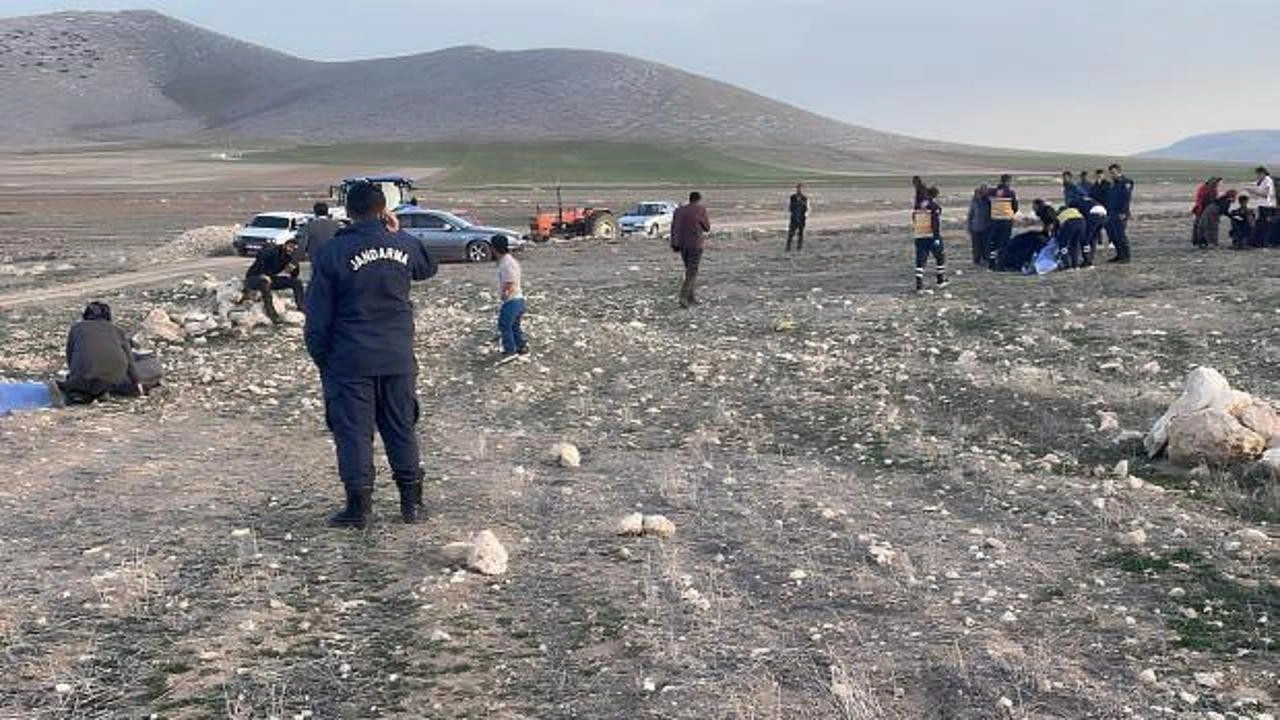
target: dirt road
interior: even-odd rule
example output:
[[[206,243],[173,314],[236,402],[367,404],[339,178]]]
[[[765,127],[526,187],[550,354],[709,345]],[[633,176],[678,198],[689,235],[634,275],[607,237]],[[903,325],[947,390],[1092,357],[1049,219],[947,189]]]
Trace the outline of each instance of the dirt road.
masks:
[[[215,258],[204,258],[160,266],[150,269],[105,276],[79,282],[50,287],[31,289],[0,295],[0,311],[21,306],[105,293],[126,288],[170,285],[179,280],[195,275],[222,272],[245,265],[245,260],[237,257],[219,257]]]

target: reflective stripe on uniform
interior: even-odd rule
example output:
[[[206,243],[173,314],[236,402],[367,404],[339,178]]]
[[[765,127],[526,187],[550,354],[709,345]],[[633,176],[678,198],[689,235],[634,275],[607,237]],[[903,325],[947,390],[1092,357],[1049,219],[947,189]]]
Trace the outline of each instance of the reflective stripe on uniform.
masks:
[[[1076,208],[1066,208],[1059,213],[1057,217],[1059,222],[1064,223],[1073,220],[1084,220],[1083,216]]]

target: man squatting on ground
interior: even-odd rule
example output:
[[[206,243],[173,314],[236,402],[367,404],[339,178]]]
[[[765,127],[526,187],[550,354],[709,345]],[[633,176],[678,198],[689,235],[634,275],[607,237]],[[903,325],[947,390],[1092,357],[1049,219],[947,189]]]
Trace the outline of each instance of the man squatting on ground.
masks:
[[[522,328],[522,321],[526,308],[525,298],[522,287],[522,270],[520,265],[510,252],[508,238],[502,235],[496,235],[491,239],[490,244],[498,261],[497,276],[500,298],[500,305],[498,323],[502,347],[502,361],[508,361],[528,352],[528,346]]]
[[[113,323],[110,307],[102,302],[92,302],[83,310],[82,320],[75,323],[69,331],[66,346],[66,358],[69,371],[67,379],[58,385],[69,404],[89,403],[109,395],[135,397],[145,394],[134,361],[132,346],[124,332]]]
[[[1006,174],[1001,176],[999,184],[989,192],[990,210],[990,219],[987,246],[989,267],[994,271],[999,255],[1011,239],[1014,222],[1019,206],[1016,192],[1011,188],[1012,176]]]
[[[705,236],[711,229],[706,210],[699,192],[694,191],[689,194],[689,202],[676,210],[673,218],[671,242],[672,250],[680,254],[685,270],[685,275],[680,291],[679,303],[683,309],[699,303],[696,297],[696,284],[701,261],[705,247]]]
[[[803,184],[797,184],[795,193],[790,196],[789,203],[789,210],[790,216],[786,247],[787,252],[791,252],[793,237],[796,241],[796,250],[801,251],[803,246],[805,230],[809,208],[809,199],[805,193]]]
[[[937,286],[941,288],[948,285],[945,275],[946,270],[944,244],[940,233],[941,223],[941,207],[937,200],[939,192],[935,186],[927,189],[925,199],[919,203],[913,213],[913,223],[915,247],[915,288],[917,292],[923,292],[925,267],[931,253],[935,261]]]
[[[278,246],[272,245],[261,249],[246,274],[244,284],[244,293],[256,291],[261,294],[264,310],[272,322],[279,326],[283,321],[274,306],[272,289],[292,289],[296,308],[302,309],[304,304],[303,285],[299,277],[299,265],[293,254],[297,251],[298,244],[296,240],[291,239]]]
[[[416,395],[417,362],[414,350],[414,311],[411,299],[411,282],[429,279],[438,268],[419,240],[400,231],[394,216],[387,213],[386,199],[381,190],[370,183],[358,183],[349,190],[346,207],[353,224],[341,230],[312,258],[313,276],[306,297],[305,344],[319,371],[323,388],[326,421],[334,437],[339,474],[346,491],[346,508],[330,517],[330,526],[365,528],[370,513],[374,480],[373,439],[375,428],[381,436],[399,493],[402,520],[411,525],[426,517],[422,504],[422,471],[416,429],[420,409]]]

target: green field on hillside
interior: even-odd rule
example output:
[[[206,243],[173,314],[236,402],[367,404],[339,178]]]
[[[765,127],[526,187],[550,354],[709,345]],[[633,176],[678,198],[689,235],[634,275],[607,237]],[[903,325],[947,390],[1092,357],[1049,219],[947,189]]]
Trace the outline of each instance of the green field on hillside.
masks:
[[[446,170],[445,181],[451,185],[523,185],[593,183],[647,184],[654,183],[692,184],[697,183],[773,183],[794,181],[797,170],[741,159],[719,151],[703,148],[664,147],[637,143],[500,143],[496,144],[416,143],[358,144],[331,146],[306,146],[246,154],[246,161],[329,164],[375,167],[437,167]]]
[[[814,185],[876,186],[915,174],[909,167],[889,167],[844,171],[841,152],[832,152],[830,168],[799,169],[780,160],[750,159],[752,151],[701,147],[682,147],[637,143],[589,142],[555,142],[547,143],[367,143],[321,146],[304,146],[248,152],[243,158],[249,162],[318,164],[381,169],[439,167],[445,174],[436,182],[459,187],[503,185],[516,186],[565,184],[688,185],[786,185],[801,179]],[[945,161],[955,166],[955,171],[926,173],[959,184],[989,182],[1000,172],[1051,177],[1065,168],[1074,171],[1104,167],[1115,159],[1084,155],[981,150],[944,152]],[[1201,180],[1212,173],[1250,178],[1249,167],[1130,158],[1122,160],[1128,172],[1140,175],[1147,181],[1191,182]]]

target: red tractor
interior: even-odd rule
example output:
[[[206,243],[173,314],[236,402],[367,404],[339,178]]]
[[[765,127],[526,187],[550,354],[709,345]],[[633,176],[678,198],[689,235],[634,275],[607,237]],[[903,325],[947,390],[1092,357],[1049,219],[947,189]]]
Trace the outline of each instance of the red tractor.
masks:
[[[618,224],[612,212],[605,208],[564,208],[560,191],[557,187],[557,209],[544,211],[539,205],[530,221],[530,240],[540,243],[546,242],[552,238],[575,238],[590,237],[612,240],[618,236]]]

